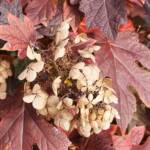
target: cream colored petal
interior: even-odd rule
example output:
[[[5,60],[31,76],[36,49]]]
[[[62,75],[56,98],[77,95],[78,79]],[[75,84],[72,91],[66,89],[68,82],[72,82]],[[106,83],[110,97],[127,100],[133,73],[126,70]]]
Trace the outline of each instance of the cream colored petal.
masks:
[[[26,80],[29,82],[31,82],[35,80],[37,76],[37,73],[33,70],[29,70],[26,75]]]
[[[109,111],[105,111],[103,115],[103,121],[109,121],[111,113],[111,111],[107,110]]]
[[[38,95],[42,96],[41,97],[47,101],[48,97],[48,95],[45,91],[41,90],[39,92],[38,90]]]
[[[110,128],[110,122],[108,121],[107,123],[106,121],[101,123],[101,128],[104,130],[106,130]]]
[[[31,95],[27,95],[23,96],[23,101],[27,103],[29,103],[33,102],[34,98],[35,100],[36,95],[34,94],[29,94]]]
[[[74,43],[85,42],[89,39],[88,38],[86,34],[84,33],[82,33],[78,35],[75,37]]]
[[[55,41],[56,45],[57,45],[63,40],[67,38],[69,34],[69,27],[70,27],[68,22],[64,22],[66,21],[62,22],[60,26],[57,30]]]
[[[96,121],[92,121],[91,123],[91,127],[92,127],[95,134],[98,134],[101,130],[101,128],[99,128],[98,123]]]
[[[88,51],[80,50],[78,51],[80,55],[84,58],[88,58],[92,60],[94,63],[95,61],[95,56],[91,53]]]
[[[85,137],[88,137],[86,138],[90,137],[91,133],[91,125],[89,123],[85,123],[85,125],[83,126],[79,126],[79,133]]]
[[[72,99],[68,97],[67,97],[63,99],[63,102],[66,106],[71,107],[73,104],[73,99]]]
[[[59,47],[65,47],[67,44],[69,40],[70,39],[66,39],[64,40],[59,43]]]
[[[50,95],[47,101],[47,106],[55,106],[59,103],[59,99],[56,95],[52,95],[51,97]]]
[[[43,70],[44,64],[44,62],[42,61],[39,61],[32,63],[30,67],[31,67],[31,69],[38,73]]]
[[[18,77],[19,80],[24,80],[26,78],[27,72],[29,70],[25,69]]]
[[[95,105],[102,101],[103,99],[103,95],[98,95],[97,97],[93,99],[91,103],[94,105]]]
[[[48,112],[46,108],[44,108],[42,109],[37,111],[40,115],[47,116],[48,114]]]
[[[81,69],[81,70],[85,67],[85,63],[84,62],[80,62],[78,63],[71,68],[76,69]]]
[[[39,95],[37,95],[34,100],[33,99],[32,105],[35,109],[39,110],[44,108],[46,104],[46,99],[45,99]]]
[[[61,83],[62,79],[61,81],[61,76],[59,76],[53,81],[52,85],[52,89],[55,95],[57,96],[58,92],[57,91],[60,87]]]
[[[35,58],[34,51],[29,45],[27,48],[27,56],[30,60],[34,60]]]
[[[0,72],[1,72],[6,69],[6,68],[0,65]]]
[[[68,111],[64,109],[64,110],[61,111],[62,118],[67,119],[65,120],[71,121],[73,119],[73,115]]]
[[[27,56],[30,60],[34,60],[35,59],[39,61],[41,60],[41,55],[35,52],[34,49],[33,49],[29,46],[28,45],[27,52]]]
[[[33,93],[38,93],[38,91],[41,91],[41,88],[39,84],[35,84],[32,90]]]
[[[48,110],[48,114],[49,114],[51,118],[54,118],[58,112],[58,109],[55,107],[48,107],[47,110]]]
[[[85,77],[84,76],[80,71],[81,70],[75,69],[71,69],[69,73],[69,78],[72,78],[74,80],[78,80],[78,79],[80,80]]]
[[[60,127],[66,131],[69,131],[70,127],[70,122],[64,119],[61,119],[60,124],[59,122]]]
[[[83,72],[86,77],[87,80],[90,84],[90,82],[94,83],[95,81],[99,79],[100,71],[98,67],[94,65],[87,65],[89,66],[85,66],[83,69]]]
[[[88,100],[91,101],[93,100],[93,94],[90,93],[88,96]]]
[[[0,100],[2,100],[6,99],[7,93],[5,92],[0,92]]]
[[[5,82],[5,78],[1,75],[0,76],[0,83],[4,83]]]
[[[109,98],[112,104],[113,103],[118,104],[118,99],[115,95],[111,94],[113,95],[109,96]]]
[[[5,92],[7,88],[7,85],[5,81],[4,83],[0,83],[0,92]]]
[[[62,58],[65,54],[65,48],[63,47],[58,46],[55,51],[54,61],[55,60],[59,59],[57,58]]]

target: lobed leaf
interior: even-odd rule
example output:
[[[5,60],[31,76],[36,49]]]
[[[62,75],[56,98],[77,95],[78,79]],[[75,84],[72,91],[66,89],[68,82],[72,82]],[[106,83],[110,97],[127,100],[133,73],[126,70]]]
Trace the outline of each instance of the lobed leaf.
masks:
[[[8,19],[8,25],[0,25],[0,38],[8,42],[4,45],[3,49],[6,50],[10,51],[14,51],[18,50],[18,54],[20,58],[24,57],[26,54],[26,49],[29,44],[35,42],[37,37],[37,34],[34,28],[33,24],[29,18],[25,16],[24,15],[24,20],[22,20],[13,15],[9,13],[7,17]]]
[[[137,34],[132,32],[122,32],[120,33],[119,33],[115,42],[111,42],[106,40],[106,39],[99,38],[99,41],[104,44],[101,45],[103,45],[100,51],[98,52],[97,57],[97,62],[99,66],[102,70],[105,76],[108,76],[112,78],[113,84],[114,87],[117,92],[117,93],[119,100],[119,104],[116,106],[120,114],[120,120],[117,120],[120,126],[125,130],[128,124],[132,118],[133,113],[136,111],[136,101],[133,95],[129,89],[129,85],[135,88],[144,104],[148,107],[150,107],[150,99],[149,101],[150,93],[150,72],[147,71],[140,67],[139,66],[136,62],[137,61],[141,62],[145,67],[150,68],[150,62],[147,60],[150,60],[150,53],[149,49],[139,42]]]
[[[66,136],[58,129],[54,127],[48,123],[43,119],[42,119],[32,112],[30,108],[24,105],[25,104],[21,105],[17,102],[15,105],[14,101],[10,106],[10,103],[9,103],[1,108],[1,112],[0,115],[1,119],[0,126],[0,149],[4,149],[19,150],[30,150],[34,147],[32,146],[36,144],[40,150],[66,150],[70,144],[70,143]]]
[[[86,22],[88,27],[97,27],[101,28],[106,35],[110,38],[113,39],[116,37],[118,29],[118,27],[124,17],[125,13],[124,12],[124,4],[122,0],[86,0],[81,0],[80,5],[80,10],[85,14]]]
[[[26,9],[26,13],[29,18],[34,22],[34,24],[44,23],[44,24],[48,22],[48,21],[52,19],[52,18],[55,14],[57,9],[56,10],[57,6],[57,0],[45,0],[41,2],[41,0],[34,0],[30,2],[29,3]]]

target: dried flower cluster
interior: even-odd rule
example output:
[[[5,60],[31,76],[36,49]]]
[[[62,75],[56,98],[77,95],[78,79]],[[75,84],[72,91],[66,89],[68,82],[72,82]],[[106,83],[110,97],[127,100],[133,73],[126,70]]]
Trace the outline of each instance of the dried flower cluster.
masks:
[[[94,133],[98,133],[102,130],[109,129],[110,125],[114,118],[119,119],[119,115],[117,111],[111,104],[118,104],[118,99],[115,92],[111,86],[111,79],[102,77],[100,69],[96,66],[94,53],[100,49],[100,45],[94,44],[85,48],[78,50],[78,56],[82,58],[80,62],[79,60],[73,64],[67,72],[67,76],[60,75],[55,77],[55,79],[50,83],[53,94],[50,94],[46,91],[43,88],[39,83],[33,84],[28,84],[36,79],[37,73],[40,73],[44,67],[44,62],[41,58],[41,55],[35,52],[32,48],[28,47],[27,53],[27,57],[31,60],[37,60],[31,62],[27,67],[19,76],[20,81],[21,80],[25,79],[29,82],[25,84],[24,89],[24,94],[23,101],[27,103],[32,103],[32,107],[36,109],[37,113],[43,116],[48,120],[52,120],[55,125],[61,128],[66,131],[71,131],[76,128],[80,134],[87,137]],[[54,62],[55,61],[57,66],[60,58],[64,57],[67,52],[66,47],[69,41],[69,25],[67,21],[64,21],[57,30],[55,38]],[[73,42],[76,44],[81,42],[85,42],[89,40],[87,34],[80,34],[75,37]],[[85,59],[91,59],[92,63],[88,64],[83,61]]]
[[[8,61],[4,60],[0,60],[0,100],[2,100],[6,99],[7,93],[6,89],[7,91],[7,84],[6,79],[11,76],[12,76],[12,72],[10,67],[10,63]]]

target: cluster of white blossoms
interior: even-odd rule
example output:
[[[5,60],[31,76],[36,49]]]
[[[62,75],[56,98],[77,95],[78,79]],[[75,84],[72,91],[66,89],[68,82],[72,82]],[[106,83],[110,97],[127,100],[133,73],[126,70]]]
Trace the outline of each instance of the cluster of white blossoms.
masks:
[[[24,101],[28,103],[32,103],[33,107],[37,110],[38,114],[45,116],[49,120],[53,119],[55,125],[61,128],[66,131],[70,131],[76,128],[82,136],[88,137],[94,133],[98,134],[101,130],[105,130],[109,128],[111,123],[115,116],[115,118],[119,119],[119,115],[116,109],[109,104],[113,103],[118,104],[118,100],[115,94],[115,91],[111,88],[110,83],[110,79],[102,78],[100,71],[96,65],[87,65],[83,62],[79,62],[79,63],[73,66],[69,73],[69,78],[71,82],[75,81],[76,86],[78,90],[82,93],[78,98],[74,99],[68,96],[64,96],[60,97],[58,93],[59,93],[60,85],[63,84],[60,76],[55,79],[52,84],[53,95],[49,95],[41,89],[41,88],[38,84],[34,85],[33,89],[26,88],[26,92],[23,98]]]
[[[19,80],[23,80],[25,79],[29,82],[31,82],[35,80],[37,76],[37,73],[41,72],[43,70],[44,64],[44,63],[41,58],[41,55],[35,52],[34,49],[33,49],[29,46],[28,45],[27,52],[27,57],[31,60],[37,60],[32,62],[26,67],[26,68],[18,77]]]
[[[4,60],[0,60],[0,100],[2,100],[6,99],[7,94],[6,89],[7,91],[7,86],[6,79],[11,76],[12,76],[12,72],[10,67],[10,63],[8,61]]]
[[[118,104],[118,99],[116,96],[116,94],[111,85],[111,80],[108,78],[104,78],[100,70],[95,63],[95,58],[94,53],[100,49],[100,45],[92,44],[83,49],[78,50],[78,52],[81,57],[90,59],[94,62],[90,64],[85,63],[84,61],[73,63],[70,67],[69,71],[67,71],[67,77],[62,76],[60,74],[50,83],[53,94],[49,94],[37,83],[31,87],[29,83],[33,81],[36,77],[39,72],[43,70],[44,64],[41,58],[41,55],[35,52],[32,48],[28,48],[27,53],[27,57],[31,60],[36,60],[36,62],[31,62],[23,72],[19,76],[20,81],[21,80],[25,79],[29,82],[24,86],[24,94],[23,101],[27,103],[32,103],[33,108],[35,108],[38,114],[43,116],[49,120],[53,120],[53,122],[57,127],[61,128],[66,131],[71,131],[76,128],[80,134],[85,137],[89,137],[92,133],[98,134],[100,131],[108,129],[110,125],[114,118],[118,119],[120,118],[118,112],[111,104]],[[54,53],[54,61],[64,56],[66,52],[65,46],[66,46],[68,42],[69,28],[69,24],[66,20],[60,24],[57,30],[55,38],[55,43],[56,45]],[[89,40],[86,34],[78,34],[74,40],[74,44],[75,43],[85,42]]]

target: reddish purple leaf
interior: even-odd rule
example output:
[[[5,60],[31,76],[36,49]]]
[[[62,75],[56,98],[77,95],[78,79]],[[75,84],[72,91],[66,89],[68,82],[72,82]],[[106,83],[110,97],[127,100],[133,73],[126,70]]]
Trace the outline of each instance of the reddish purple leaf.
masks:
[[[26,9],[27,16],[35,23],[33,24],[45,23],[43,24],[48,23],[48,21],[52,19],[52,18],[55,14],[57,9],[56,10],[57,6],[57,0],[45,0],[43,1],[39,0],[33,0],[30,2],[29,3]]]
[[[30,43],[34,43],[37,37],[36,30],[35,32],[34,27],[31,21],[25,16],[24,15],[24,20],[22,20],[18,18],[11,14],[8,14],[8,19],[9,25],[0,25],[0,38],[8,42],[4,45],[3,49],[6,50],[10,51],[14,51],[18,50],[18,54],[20,58],[23,58],[26,54],[26,49],[29,44]]]
[[[120,136],[113,136],[112,140],[113,138],[113,145],[115,149],[116,150],[131,150],[132,146],[132,145],[129,139],[124,138],[126,137]]]
[[[150,57],[150,53],[149,49],[142,44],[140,44],[138,38],[137,34],[129,32],[121,32],[123,33],[119,33],[117,38],[115,42],[111,42],[103,39],[99,39],[99,41],[104,43],[103,44],[102,49],[98,52],[97,57],[97,62],[99,66],[103,72],[105,76],[108,76],[112,78],[113,84],[114,87],[117,93],[119,99],[119,103],[117,106],[117,108],[120,114],[121,119],[117,120],[120,126],[125,130],[132,117],[134,111],[135,113],[136,109],[136,101],[133,95],[128,88],[129,86],[133,86],[137,91],[140,97],[146,106],[150,107],[150,72],[148,72],[138,66],[136,62],[137,60],[141,62],[145,67],[150,68]]]
[[[70,19],[71,19],[70,22],[69,22],[74,32],[76,32],[81,21],[82,16],[78,10],[76,6],[72,6],[70,5],[66,2],[65,1],[63,8],[64,12],[63,10],[63,16],[65,20]]]
[[[18,0],[12,0],[14,1],[10,0],[12,1],[8,0],[7,1],[5,0],[1,0],[0,3],[0,24],[4,24],[8,23],[7,16],[8,11],[10,13],[11,13],[16,16],[19,17],[22,15],[22,9]]]
[[[9,103],[1,108],[0,117],[1,117],[0,128],[0,149],[3,150],[7,148],[7,149],[16,150],[31,150],[33,145],[36,144],[40,150],[67,150],[67,149],[70,144],[70,143],[66,136],[60,131],[56,128],[51,125],[44,120],[38,117],[25,106],[18,103],[13,102],[12,104]]]
[[[116,37],[118,29],[118,25],[122,22],[121,21],[124,17],[124,5],[122,0],[81,0],[80,5],[80,10],[85,14],[86,22],[88,27],[100,27],[109,38],[113,39]]]
[[[129,136],[129,137],[131,141],[132,145],[136,145],[140,144],[140,143],[142,140],[144,136],[145,131],[145,127],[143,126],[139,126],[141,127],[136,127],[132,128],[128,136]]]
[[[112,137],[113,141],[113,143],[115,150],[131,150],[131,147],[132,149],[135,145],[139,145],[141,141],[143,138],[145,130],[145,127],[143,126],[138,126],[140,127],[136,127],[132,128],[128,135],[120,136],[113,135]]]
[[[145,143],[142,145],[132,146],[134,147],[130,150],[150,150],[150,137],[148,137]]]

